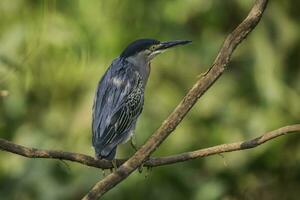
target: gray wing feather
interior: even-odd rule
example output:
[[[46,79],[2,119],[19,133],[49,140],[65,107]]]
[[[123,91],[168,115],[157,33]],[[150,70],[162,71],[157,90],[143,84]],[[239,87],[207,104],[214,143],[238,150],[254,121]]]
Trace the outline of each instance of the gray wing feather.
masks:
[[[135,124],[137,119],[141,112],[143,107],[143,88],[142,79],[138,72],[133,68],[129,66],[121,67],[121,68],[113,65],[119,63],[113,63],[103,77],[99,83],[94,101],[93,112],[93,121],[92,125],[93,135],[93,145],[98,153],[104,150],[103,154],[109,154],[112,149],[117,145],[122,142],[128,133]]]

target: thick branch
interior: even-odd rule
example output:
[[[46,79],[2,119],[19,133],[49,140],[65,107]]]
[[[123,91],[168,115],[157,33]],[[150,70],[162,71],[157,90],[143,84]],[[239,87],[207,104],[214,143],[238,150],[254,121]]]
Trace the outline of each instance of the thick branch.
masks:
[[[95,199],[101,196],[123,180],[139,167],[158,147],[178,125],[196,102],[213,84],[221,75],[224,71],[234,50],[255,27],[261,18],[267,4],[268,0],[257,0],[245,20],[227,37],[212,66],[205,76],[198,80],[192,88],[171,114],[160,127],[147,141],[135,154],[115,171],[97,183],[83,199]]]
[[[144,163],[144,167],[155,167],[159,166],[172,164],[198,158],[226,152],[237,151],[246,149],[253,148],[262,144],[277,137],[282,136],[286,134],[296,132],[300,132],[300,124],[296,124],[283,127],[273,131],[265,133],[259,137],[246,141],[239,142],[219,145],[207,148],[171,156],[162,157],[158,158],[151,158]],[[104,160],[97,160],[90,156],[82,154],[68,152],[49,150],[45,150],[27,147],[13,143],[3,139],[0,139],[0,148],[1,150],[9,152],[30,158],[38,158],[57,159],[70,161],[80,163],[89,166],[98,168],[105,169],[113,168],[112,163],[108,161]],[[117,160],[117,165],[119,166],[125,162],[125,158]]]

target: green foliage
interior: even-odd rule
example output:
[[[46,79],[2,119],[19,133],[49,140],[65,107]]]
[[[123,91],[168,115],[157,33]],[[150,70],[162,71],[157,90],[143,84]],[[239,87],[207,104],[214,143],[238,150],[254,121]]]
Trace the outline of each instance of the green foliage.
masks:
[[[0,98],[0,137],[25,145],[39,148],[72,151],[92,155],[90,126],[91,122],[91,110],[94,92],[98,81],[110,63],[128,43],[135,39],[149,37],[161,40],[184,39],[193,39],[193,44],[171,50],[153,61],[151,75],[146,93],[145,109],[137,125],[137,142],[140,146],[172,111],[200,74],[208,69],[225,37],[246,15],[254,1],[236,0],[201,0],[175,1],[117,0],[102,1],[64,0],[59,1],[51,0],[1,0],[0,5],[0,90],[7,90],[10,95]],[[252,138],[264,132],[285,125],[299,122],[300,110],[300,50],[299,1],[285,1],[275,0],[270,2],[262,20],[258,26],[242,45],[236,51],[227,71],[196,105],[176,130],[155,153],[156,156],[174,154],[209,146]],[[145,170],[141,174],[136,173],[107,194],[103,199],[203,199],[207,200],[220,199],[232,200],[239,199],[298,199],[300,183],[300,139],[295,135],[278,139],[253,150],[224,154],[224,158],[219,155],[169,166]],[[78,199],[84,195],[94,183],[102,177],[102,171],[72,163],[65,164],[57,160],[27,159],[4,152],[0,152],[0,199],[46,199]],[[129,157],[133,152],[129,145],[124,145],[119,149],[118,157]]]

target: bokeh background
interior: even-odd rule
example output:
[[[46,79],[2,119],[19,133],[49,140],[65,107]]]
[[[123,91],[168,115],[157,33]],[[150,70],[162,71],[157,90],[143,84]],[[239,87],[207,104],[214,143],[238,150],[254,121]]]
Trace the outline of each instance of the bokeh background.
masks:
[[[247,14],[254,0],[168,0],[164,1],[158,0],[89,0],[0,0],[0,90],[8,95],[0,98],[0,137],[30,147],[71,151],[94,155],[91,145],[91,110],[94,92],[99,79],[113,59],[118,56],[126,45],[137,38],[155,38],[160,40],[187,39],[194,40],[191,45],[173,49],[156,58],[152,64],[152,70],[146,92],[145,107],[137,126],[137,144],[141,145],[171,112],[196,80],[198,75],[206,71],[213,61],[225,37]],[[271,0],[261,22],[245,41],[236,50],[227,71],[201,99],[174,132],[155,153],[156,156],[169,155],[216,145],[254,138],[262,133],[288,124],[299,123],[300,115],[300,1],[291,1]],[[300,195],[300,137],[295,134],[277,139],[251,150],[223,154],[178,164],[145,170],[141,173],[136,172],[125,181],[106,194],[103,199],[169,199],[178,200],[183,199],[224,200],[251,199],[298,199]],[[58,160],[28,159],[5,152],[0,152],[0,199],[43,200],[67,200],[80,199],[102,176],[101,170],[69,162],[64,163]],[[118,152],[118,158],[130,156],[133,152],[131,145],[122,145]]]

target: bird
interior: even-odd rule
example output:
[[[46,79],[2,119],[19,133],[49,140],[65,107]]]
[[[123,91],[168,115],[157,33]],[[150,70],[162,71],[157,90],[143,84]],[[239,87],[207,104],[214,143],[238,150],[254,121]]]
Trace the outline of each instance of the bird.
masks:
[[[105,159],[111,161],[115,159],[118,144],[125,143],[130,139],[132,139],[138,118],[143,110],[145,89],[151,69],[150,65],[152,59],[169,48],[190,43],[190,40],[177,40],[162,42],[155,39],[138,39],[129,44],[118,57],[114,59],[100,80],[97,87],[94,99],[92,111],[92,144],[95,151],[95,155],[97,159]]]

